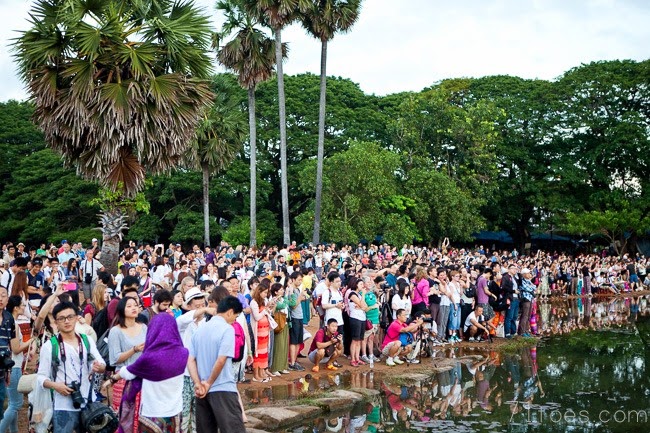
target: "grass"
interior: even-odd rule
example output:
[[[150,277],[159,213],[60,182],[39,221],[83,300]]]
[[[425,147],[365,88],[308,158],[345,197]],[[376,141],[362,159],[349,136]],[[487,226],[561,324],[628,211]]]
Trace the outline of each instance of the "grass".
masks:
[[[497,350],[505,352],[516,352],[522,349],[533,347],[538,344],[538,340],[533,337],[522,337],[509,340],[494,348]]]

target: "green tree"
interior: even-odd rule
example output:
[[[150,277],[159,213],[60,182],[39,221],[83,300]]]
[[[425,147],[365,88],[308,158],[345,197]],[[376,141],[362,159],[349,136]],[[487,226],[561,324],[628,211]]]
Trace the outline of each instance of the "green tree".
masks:
[[[627,252],[629,239],[634,235],[638,235],[646,233],[650,228],[650,216],[644,216],[640,210],[635,208],[628,203],[623,202],[617,209],[608,209],[600,211],[593,211],[567,214],[564,229],[570,233],[582,235],[591,235],[598,234],[604,236],[615,251],[620,257]]]
[[[256,204],[257,190],[257,126],[255,112],[255,90],[258,84],[269,79],[272,75],[276,58],[276,47],[274,41],[257,28],[258,21],[245,10],[243,1],[238,0],[218,1],[217,8],[224,12],[226,20],[221,33],[217,35],[220,42],[232,34],[232,39],[219,48],[218,59],[222,64],[236,73],[240,84],[248,92],[250,167],[250,210],[249,214],[250,232],[249,241],[251,246],[258,244],[256,237],[257,232],[256,221],[257,208]],[[280,45],[277,49],[286,52],[286,48]]]
[[[212,107],[205,114],[197,130],[196,137],[187,156],[187,162],[189,166],[202,171],[204,245],[210,245],[209,179],[211,174],[224,170],[233,160],[242,146],[246,135],[246,120],[240,105],[240,99],[237,94],[236,83],[223,76],[216,76],[213,80],[212,89],[215,96]]]
[[[287,171],[287,148],[286,125],[286,113],[283,69],[282,65],[286,52],[283,48],[281,33],[284,28],[296,20],[311,7],[309,0],[244,0],[249,12],[260,20],[273,30],[275,41],[275,60],[277,71],[278,99],[280,135],[281,185],[282,203],[283,238],[284,244],[290,244],[290,222]]]
[[[378,144],[357,142],[352,144],[348,150],[334,155],[325,161],[323,181],[323,238],[329,241],[355,243],[362,239],[373,239],[384,234],[386,227],[384,215],[401,213],[402,217],[391,219],[392,223],[408,216],[397,208],[384,200],[399,195],[399,184],[396,174],[399,168],[400,160],[397,154],[381,148]],[[313,227],[314,211],[312,207],[296,218],[297,229],[307,238],[311,238]],[[304,169],[301,179],[301,188],[312,194],[315,186],[312,180],[316,171],[315,160]],[[404,232],[400,239],[406,238],[411,242],[416,235],[415,231]],[[399,221],[400,226],[407,228],[412,226],[407,222]],[[391,231],[391,235],[396,239],[395,233]],[[392,230],[392,226],[387,227]]]
[[[320,40],[321,46],[319,112],[318,135],[318,149],[315,198],[314,225],[312,242],[315,246],[320,240],[322,185],[325,131],[326,101],[326,85],[327,45],[337,32],[347,32],[358,19],[362,0],[323,0],[314,2],[303,16],[303,25],[311,35]]]
[[[65,162],[76,167],[78,173],[86,178],[97,180],[112,191],[123,193],[126,201],[130,200],[142,190],[147,170],[153,174],[165,172],[178,164],[186,151],[204,109],[211,101],[210,85],[205,79],[210,71],[210,59],[207,53],[211,34],[208,19],[191,3],[178,3],[168,0],[144,0],[135,2],[67,0],[38,0],[30,11],[31,28],[21,33],[14,46],[21,76],[35,105],[34,120],[44,132],[46,141],[51,148],[62,154]],[[101,218],[103,226],[103,253],[108,270],[115,271],[120,241],[127,219],[118,206],[104,212]]]

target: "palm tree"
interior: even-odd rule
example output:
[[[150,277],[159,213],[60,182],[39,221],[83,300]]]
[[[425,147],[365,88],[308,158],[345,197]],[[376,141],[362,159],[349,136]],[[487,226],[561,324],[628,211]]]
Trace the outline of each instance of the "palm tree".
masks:
[[[247,90],[248,96],[249,123],[250,135],[249,141],[250,147],[250,238],[249,243],[252,247],[257,244],[256,210],[256,182],[257,178],[256,157],[256,139],[255,91],[258,84],[267,80],[272,76],[275,64],[276,52],[275,42],[255,26],[260,23],[245,10],[243,0],[221,1],[217,2],[217,9],[223,10],[226,20],[222,32],[216,35],[218,42],[224,39],[232,33],[235,33],[230,41],[218,49],[218,59],[223,65],[232,70],[237,74],[240,85]],[[281,47],[281,51],[286,55],[286,47]]]
[[[244,115],[239,106],[240,100],[235,97],[235,90],[232,83],[223,75],[218,75],[213,79],[212,89],[215,96],[212,107],[205,114],[197,130],[196,137],[193,141],[186,162],[189,167],[202,171],[204,226],[204,245],[210,245],[209,194],[209,183],[210,175],[223,170],[232,162],[244,142],[246,133],[246,121]]]
[[[244,0],[249,13],[256,17],[273,30],[275,41],[275,58],[277,70],[278,96],[280,131],[281,184],[281,188],[283,223],[283,238],[285,244],[290,245],[290,231],[287,172],[286,115],[284,81],[282,63],[283,57],[281,31],[285,27],[297,19],[312,6],[310,0]]]
[[[361,0],[316,0],[311,9],[304,15],[303,25],[310,34],[321,41],[320,95],[319,109],[318,147],[314,221],[313,244],[317,245],[320,241],[321,210],[323,182],[324,138],[326,105],[326,79],[327,45],[337,32],[347,32],[357,20],[360,12]]]
[[[142,190],[147,172],[154,174],[166,172],[179,163],[187,149],[203,111],[212,101],[208,80],[211,64],[208,52],[211,32],[208,18],[190,2],[178,3],[168,0],[141,0],[134,2],[115,0],[94,1],[82,0],[37,0],[30,12],[31,27],[22,33],[14,42],[15,55],[21,76],[35,105],[34,121],[43,130],[47,144],[61,154],[65,163],[76,167],[80,176],[95,180],[109,190],[120,192],[127,203]],[[125,217],[127,209],[118,204],[111,209],[102,209],[103,256],[107,269],[114,271],[117,264],[117,254],[123,231],[126,227]]]

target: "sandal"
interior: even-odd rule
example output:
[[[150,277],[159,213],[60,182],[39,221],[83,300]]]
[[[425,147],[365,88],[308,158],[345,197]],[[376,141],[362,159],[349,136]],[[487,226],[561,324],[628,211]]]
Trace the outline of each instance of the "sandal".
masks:
[[[333,371],[337,371],[338,369],[337,367],[332,364],[327,364],[326,368],[329,370]]]

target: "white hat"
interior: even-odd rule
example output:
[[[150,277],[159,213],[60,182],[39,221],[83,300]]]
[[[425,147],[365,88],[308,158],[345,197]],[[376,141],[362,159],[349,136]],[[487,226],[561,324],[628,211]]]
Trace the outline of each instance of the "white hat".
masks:
[[[531,274],[531,272],[528,268],[524,268],[521,270],[521,274]]]
[[[98,242],[98,239],[97,238],[93,238],[91,242],[92,243]]]
[[[205,297],[208,295],[205,293],[201,292],[199,288],[197,287],[193,287],[186,292],[184,297],[185,301],[186,304],[193,300],[193,299],[201,297]]]

